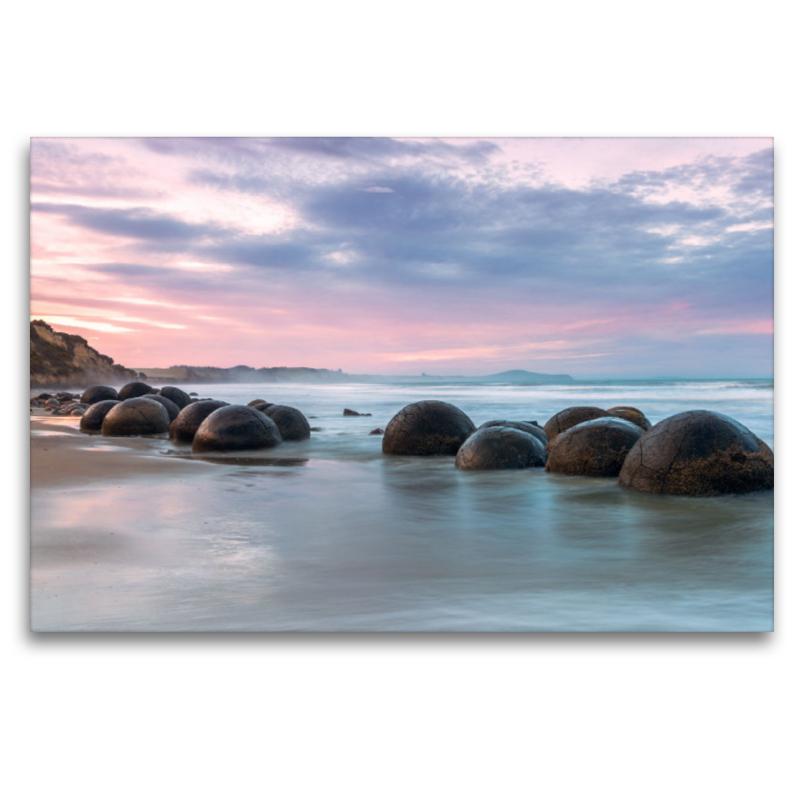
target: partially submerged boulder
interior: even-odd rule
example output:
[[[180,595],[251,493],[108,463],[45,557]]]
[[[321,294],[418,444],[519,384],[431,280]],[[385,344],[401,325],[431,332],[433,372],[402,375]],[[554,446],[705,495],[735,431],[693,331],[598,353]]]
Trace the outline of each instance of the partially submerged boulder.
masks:
[[[611,416],[627,420],[637,425],[645,431],[649,431],[652,427],[651,423],[643,413],[638,409],[634,407],[622,406],[607,409],[607,414]]]
[[[160,396],[165,397],[172,401],[179,409],[182,409],[192,401],[189,395],[178,387],[171,386],[161,387],[160,393],[159,391]]]
[[[425,456],[432,455],[455,455],[460,447],[476,429],[474,423],[462,410],[446,402],[435,400],[427,400],[409,404],[399,411],[388,423],[382,444],[384,454]]]
[[[214,411],[203,420],[196,432],[192,444],[192,453],[215,452],[225,452],[271,448],[281,443],[281,435],[276,424],[266,415],[252,407],[241,405],[227,405]]]
[[[198,429],[204,420],[212,413],[218,409],[228,405],[225,401],[215,400],[199,400],[189,404],[181,410],[177,417],[170,425],[169,434],[176,442],[191,443]]]
[[[679,413],[660,422],[641,437],[628,454],[619,477],[620,486],[638,491],[656,494],[706,496],[767,490],[774,488],[774,455],[770,448],[747,428],[731,418],[716,412],[698,410]]]
[[[122,401],[117,400],[103,400],[89,406],[81,418],[80,429],[85,432],[99,432],[102,427],[103,421],[110,410]]]
[[[373,415],[370,413],[362,413],[351,409],[345,408],[343,412],[343,416],[354,417],[370,417]]]
[[[118,391],[118,399],[123,401],[134,398],[140,397],[156,391],[149,385],[143,382],[136,381],[125,385]]]
[[[557,436],[572,427],[583,422],[608,416],[608,412],[597,407],[581,406],[565,408],[551,417],[545,424],[543,429],[547,435],[549,440],[553,440]]]
[[[519,469],[544,466],[547,458],[545,445],[540,439],[528,432],[517,428],[497,426],[479,428],[462,444],[457,453],[455,463],[457,468],[465,470]]]
[[[89,405],[105,400],[114,400],[118,399],[118,393],[113,387],[102,385],[93,385],[86,388],[83,392],[80,399],[82,403]]]
[[[120,402],[112,407],[105,416],[102,423],[102,433],[107,436],[155,435],[168,432],[170,422],[167,410],[162,404],[150,398],[137,397]]]
[[[508,427],[523,431],[536,437],[546,446],[548,442],[548,436],[541,427],[534,423],[523,421],[497,420],[492,420],[479,425],[478,430],[489,427]]]
[[[546,471],[568,475],[579,475],[593,477],[617,477],[630,450],[644,433],[640,427],[626,420],[612,417],[606,417],[584,422],[574,426],[558,436],[550,443]]]
[[[308,421],[301,411],[292,407],[281,405],[271,405],[262,412],[276,424],[284,441],[298,441],[310,438],[310,427]]]
[[[180,408],[169,398],[160,394],[149,394],[145,397],[163,405],[168,412],[170,423],[176,419],[180,412]]]

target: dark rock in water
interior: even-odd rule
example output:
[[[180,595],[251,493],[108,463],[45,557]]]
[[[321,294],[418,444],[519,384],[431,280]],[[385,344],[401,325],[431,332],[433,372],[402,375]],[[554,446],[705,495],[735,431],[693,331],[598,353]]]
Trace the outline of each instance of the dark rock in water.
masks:
[[[639,409],[632,407],[621,406],[612,408],[607,410],[607,414],[611,416],[627,420],[637,425],[645,431],[649,431],[652,427],[651,423],[643,413]]]
[[[53,398],[53,395],[50,394],[45,392],[43,392],[36,396],[36,399],[41,400],[47,400]]]
[[[548,442],[547,436],[543,429],[536,424],[523,421],[492,420],[479,426],[478,430],[489,427],[507,427],[512,428],[526,432],[534,436],[538,439],[546,446]]]
[[[291,441],[304,440],[310,438],[310,426],[305,416],[296,408],[280,405],[273,405],[262,412],[274,421],[280,431],[283,441]]]
[[[576,424],[550,442],[546,471],[555,473],[593,477],[617,477],[628,454],[644,432],[640,427],[626,420],[612,417],[605,417]]]
[[[252,407],[240,405],[228,405],[214,411],[204,419],[197,430],[192,443],[192,453],[213,452],[225,452],[271,448],[281,443],[281,435],[276,424],[267,416]]]
[[[770,448],[747,428],[731,418],[711,411],[697,410],[684,412],[663,420],[642,436],[628,454],[619,477],[620,486],[634,490],[657,494],[703,496],[749,492],[772,489],[774,485],[774,456]]]
[[[176,442],[191,443],[198,429],[204,420],[212,413],[218,409],[227,406],[227,402],[216,400],[199,400],[189,404],[181,410],[177,417],[171,424],[169,430],[170,435]]]
[[[145,383],[141,382],[133,382],[127,384],[120,389],[118,393],[118,399],[122,400],[122,401],[143,396],[154,391],[152,387]]]
[[[120,436],[149,435],[167,433],[170,424],[169,415],[165,406],[151,398],[145,398],[140,396],[119,402],[108,411],[102,423],[102,433],[107,436]]]
[[[275,404],[266,401],[262,401],[256,405],[252,406],[258,410],[264,412],[268,409],[274,406]]]
[[[320,432],[324,429],[320,427],[310,427],[310,431],[313,432]]]
[[[59,392],[55,394],[56,399],[61,401],[74,399],[72,393],[64,392]]]
[[[255,407],[264,404],[266,404],[266,401],[262,399],[255,399],[246,404],[250,407]]]
[[[172,401],[179,409],[183,409],[190,401],[190,396],[178,387],[167,386],[161,388],[160,393],[159,391],[160,396],[165,397]]]
[[[86,410],[81,419],[80,430],[87,432],[99,432],[102,427],[103,420],[110,410],[122,401],[116,400],[104,400],[93,404]]]
[[[370,431],[369,435],[383,435],[385,432],[385,430],[379,427]]]
[[[198,394],[195,392],[190,392],[189,395],[191,397],[198,397]]]
[[[472,421],[463,411],[448,403],[436,400],[428,400],[409,404],[399,411],[388,423],[382,443],[383,452],[387,454],[404,455],[455,455],[462,444],[476,429]]]
[[[113,400],[118,399],[118,394],[116,390],[110,386],[100,385],[94,385],[86,388],[82,394],[80,399],[82,403],[90,405],[103,400]]]
[[[171,400],[167,397],[159,394],[147,394],[145,397],[159,403],[165,407],[169,416],[170,423],[176,419],[179,414],[181,409]]]
[[[346,408],[345,408],[343,412],[343,416],[358,417],[370,417],[373,415],[370,413],[362,413]]]
[[[490,426],[479,429],[464,442],[458,451],[455,462],[457,468],[465,470],[520,469],[544,466],[547,458],[545,446],[540,439],[528,432],[516,428],[497,426]]]
[[[85,409],[81,408],[75,408],[70,412],[70,416],[75,417],[82,417],[85,413]]]
[[[580,407],[569,407],[557,413],[546,422],[543,428],[550,441],[573,426],[583,422],[608,416],[608,412],[602,409],[595,407]]]

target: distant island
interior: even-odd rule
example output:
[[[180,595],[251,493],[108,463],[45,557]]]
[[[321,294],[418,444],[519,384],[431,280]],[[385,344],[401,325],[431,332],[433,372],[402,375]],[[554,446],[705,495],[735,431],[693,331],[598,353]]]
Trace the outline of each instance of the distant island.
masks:
[[[178,365],[167,368],[126,368],[91,347],[85,339],[79,336],[56,331],[43,320],[32,320],[30,324],[30,387],[71,388],[98,383],[105,383],[117,386],[136,380],[146,380],[161,384],[202,383],[415,383],[421,384],[447,382],[482,383],[562,384],[575,382],[571,375],[537,373],[524,370],[512,370],[480,376],[392,375],[351,374],[336,370],[285,366],[256,368],[241,364],[230,368]]]

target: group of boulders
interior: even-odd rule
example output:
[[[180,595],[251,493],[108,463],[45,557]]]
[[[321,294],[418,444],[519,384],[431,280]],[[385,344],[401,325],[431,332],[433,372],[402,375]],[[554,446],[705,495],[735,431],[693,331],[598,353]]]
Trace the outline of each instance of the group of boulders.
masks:
[[[536,420],[491,420],[477,427],[463,411],[446,402],[431,400],[412,403],[399,411],[384,429],[374,429],[370,435],[383,435],[384,454],[412,456],[451,455],[461,470],[487,470],[544,467],[547,472],[590,477],[617,477],[621,487],[657,494],[712,495],[772,489],[774,484],[774,456],[769,447],[744,426],[729,417],[710,411],[687,411],[668,418],[654,426],[639,409],[622,405],[607,410],[587,406],[571,407],[558,412],[541,427]],[[89,386],[80,396],[65,392],[43,393],[31,399],[31,406],[58,415],[80,416],[80,430],[110,436],[158,435],[167,433],[178,443],[191,444],[193,453],[256,450],[310,438],[311,429],[307,418],[298,409],[257,399],[244,406],[193,396],[176,387],[154,388],[142,382],[132,382],[117,390],[107,386]],[[371,416],[346,409],[344,416]]]
[[[154,388],[140,381],[124,385],[119,391],[109,386],[89,386],[80,397],[65,392],[50,396],[44,392],[31,400],[31,408],[59,409],[69,401],[70,414],[80,417],[80,428],[82,432],[116,436],[157,435],[166,433],[177,442],[191,444],[193,452],[223,452],[270,448],[284,441],[309,439],[310,427],[305,416],[297,409],[256,399],[246,406],[229,404],[224,401],[193,396],[176,387]]]
[[[406,406],[388,423],[383,441],[383,453],[395,455],[454,455],[456,468],[467,470],[516,469],[542,467],[548,472],[593,477],[618,477],[619,484],[626,488],[658,494],[703,496],[773,489],[774,482],[774,456],[769,447],[744,426],[727,416],[709,411],[689,411],[674,415],[653,426],[639,409],[622,405],[606,410],[595,407],[570,407],[554,415],[542,427],[535,421],[491,420],[478,428],[461,409],[441,401],[422,401]]]

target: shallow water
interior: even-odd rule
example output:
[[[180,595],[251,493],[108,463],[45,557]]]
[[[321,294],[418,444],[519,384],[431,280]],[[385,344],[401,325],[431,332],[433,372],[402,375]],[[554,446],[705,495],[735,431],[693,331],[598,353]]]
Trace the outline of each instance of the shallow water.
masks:
[[[566,405],[636,405],[654,422],[679,411],[706,407],[736,418],[773,446],[771,382],[601,382],[547,387],[508,385],[255,385],[183,386],[189,392],[242,403],[257,397],[300,407],[321,430],[309,442],[287,443],[257,459],[218,463],[200,475],[160,476],[33,492],[32,627],[41,630],[231,630],[606,631],[610,630],[751,631],[772,629],[772,493],[702,499],[647,496],[619,489],[615,480],[570,478],[533,470],[465,474],[455,469],[452,458],[383,457],[380,437],[367,435],[408,402],[432,397],[456,403],[478,423],[494,418],[545,420]],[[153,438],[145,446],[162,457],[190,457],[189,449]],[[343,407],[372,413],[373,417],[343,418]]]

